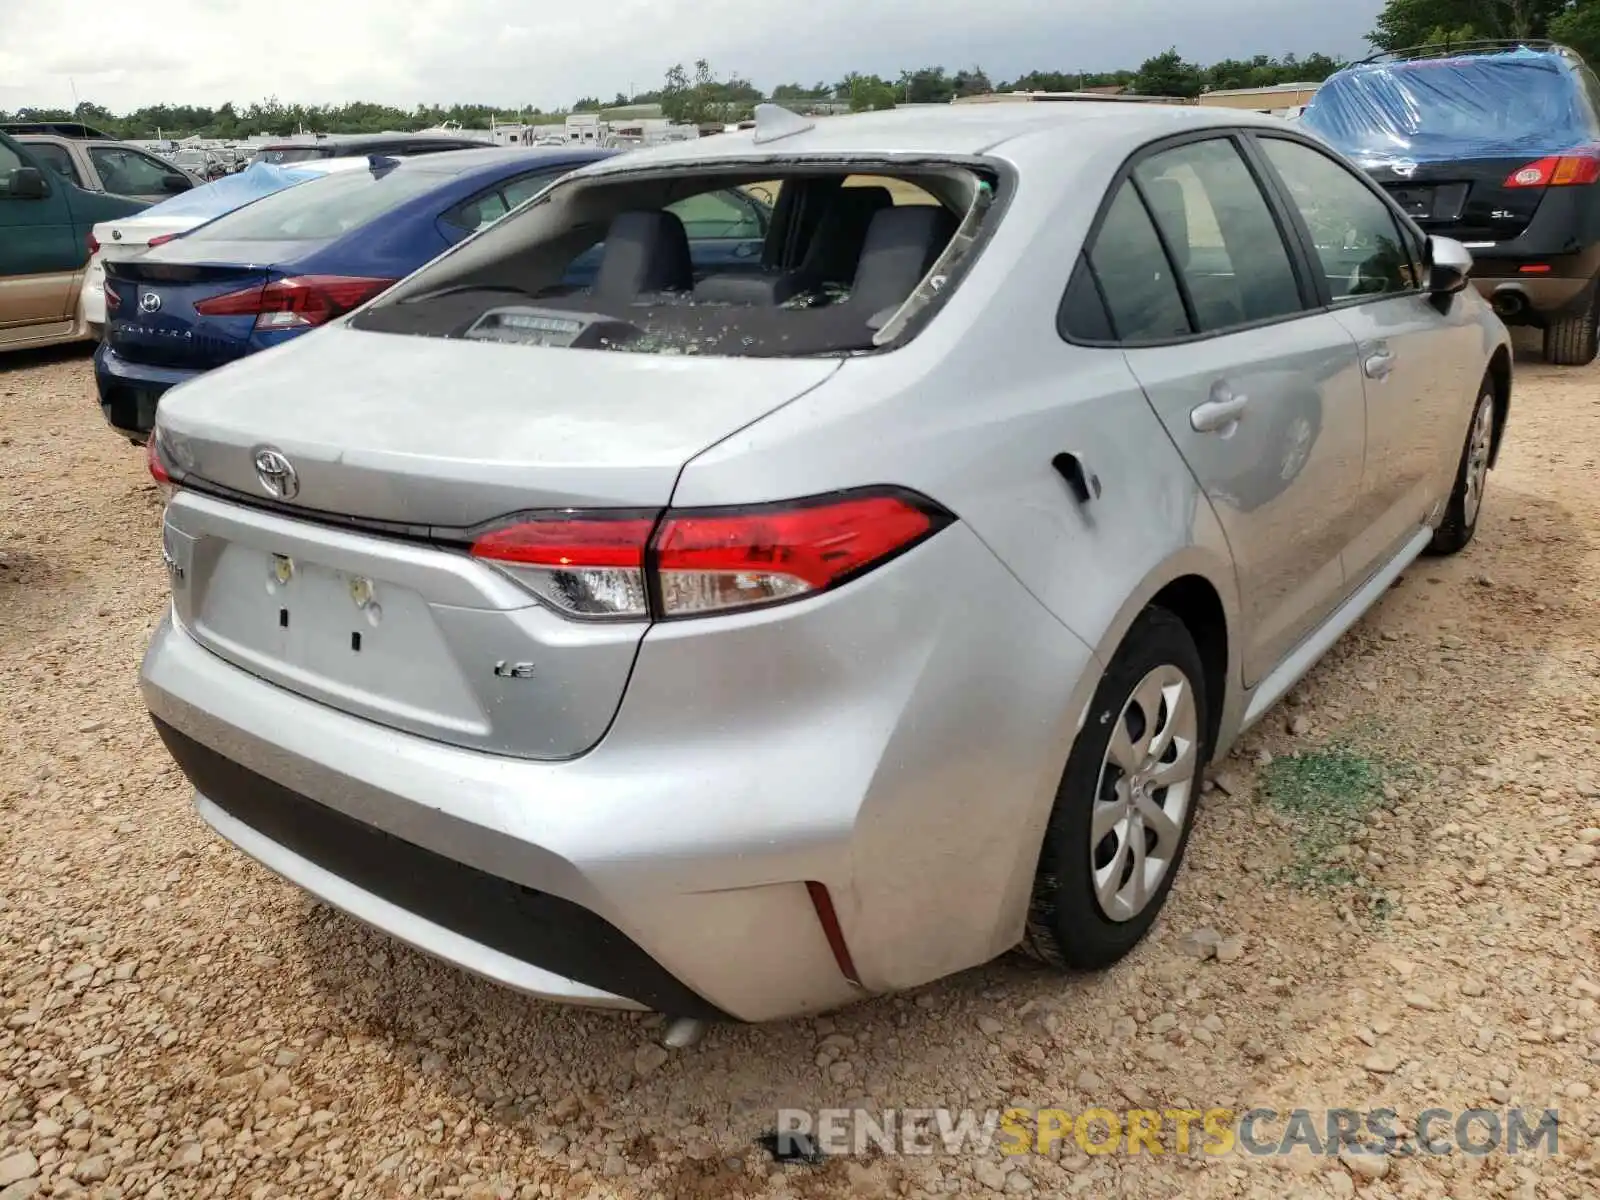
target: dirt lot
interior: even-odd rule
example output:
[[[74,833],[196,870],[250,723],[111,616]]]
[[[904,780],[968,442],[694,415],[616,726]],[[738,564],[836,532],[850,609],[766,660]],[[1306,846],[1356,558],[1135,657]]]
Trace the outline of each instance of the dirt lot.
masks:
[[[809,1197],[983,1193],[1150,1196],[1590,1197],[1600,1193],[1600,626],[1593,597],[1600,580],[1600,373],[1523,364],[1510,435],[1476,545],[1458,560],[1420,563],[1219,771],[1173,903],[1149,943],[1112,973],[1064,981],[1010,959],[913,994],[782,1027],[713,1029],[698,1048],[664,1056],[647,1019],[547,1008],[423,959],[315,904],[220,844],[197,818],[135,695],[136,663],[164,602],[156,498],[138,453],[101,426],[83,354],[0,358],[0,1196]],[[1560,1109],[1559,1155],[1361,1159],[1192,1155],[888,1158],[777,1167],[754,1143],[782,1107],[1000,1107],[1014,1101],[1037,1107],[1394,1107],[1406,1121],[1428,1108]]]

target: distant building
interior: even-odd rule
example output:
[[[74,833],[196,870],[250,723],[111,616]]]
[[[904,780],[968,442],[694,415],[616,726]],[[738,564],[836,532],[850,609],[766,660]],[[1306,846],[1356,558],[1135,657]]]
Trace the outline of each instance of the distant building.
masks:
[[[1254,88],[1221,90],[1202,93],[1196,102],[1201,106],[1221,107],[1248,110],[1277,115],[1285,115],[1309,103],[1320,87],[1320,83],[1289,83]]]

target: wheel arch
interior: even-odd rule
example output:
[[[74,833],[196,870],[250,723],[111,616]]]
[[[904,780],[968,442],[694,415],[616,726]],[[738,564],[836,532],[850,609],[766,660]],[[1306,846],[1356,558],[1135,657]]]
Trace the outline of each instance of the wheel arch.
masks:
[[[1495,350],[1490,360],[1487,373],[1494,391],[1494,427],[1490,458],[1490,467],[1496,466],[1509,413],[1513,374],[1511,353],[1507,345],[1502,342]]]
[[[1227,701],[1230,660],[1230,644],[1227,613],[1220,595],[1209,579],[1197,574],[1186,574],[1173,580],[1156,593],[1147,607],[1158,607],[1171,613],[1183,623],[1197,647],[1206,676],[1204,681],[1207,719],[1205,734],[1207,750],[1216,746]]]
[[[1231,560],[1223,557],[1226,544],[1219,535],[1210,547],[1192,544],[1151,571],[1132,593],[1094,644],[1096,656],[1101,663],[1110,662],[1140,613],[1153,606],[1168,610],[1182,621],[1197,644],[1206,673],[1208,751],[1214,756],[1226,750],[1238,728],[1245,696],[1244,689],[1236,685],[1242,676],[1239,604],[1235,572]],[[1088,715],[1086,708],[1079,717],[1074,736]]]

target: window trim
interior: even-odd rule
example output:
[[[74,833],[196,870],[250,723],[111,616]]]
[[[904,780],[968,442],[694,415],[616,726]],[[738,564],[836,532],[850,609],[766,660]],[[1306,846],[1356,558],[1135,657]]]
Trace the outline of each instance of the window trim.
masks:
[[[1374,304],[1429,295],[1426,285],[1428,236],[1368,174],[1345,163],[1335,154],[1311,139],[1276,130],[1253,131],[1249,131],[1250,151],[1259,158],[1261,165],[1296,232],[1308,261],[1317,265],[1312,277],[1322,311],[1333,312]],[[1353,295],[1334,300],[1316,250],[1315,240],[1288,187],[1261,142],[1269,139],[1295,143],[1323,157],[1374,195],[1389,214],[1399,237],[1408,244],[1408,252],[1419,247],[1417,278],[1413,286],[1401,291],[1372,295]]]
[[[1074,261],[1074,269],[1090,269],[1104,302],[1104,287],[1089,262],[1089,253],[1109,215],[1110,209],[1124,184],[1131,184],[1153,225],[1192,326],[1190,334],[1168,338],[1121,339],[1109,343],[1071,337],[1065,327],[1066,297],[1071,278],[1070,274],[1057,307],[1057,332],[1067,344],[1090,348],[1143,349],[1185,345],[1272,327],[1327,311],[1326,288],[1318,286],[1319,272],[1311,270],[1303,226],[1296,209],[1285,208],[1277,177],[1265,177],[1249,137],[1254,131],[1248,127],[1220,125],[1186,132],[1143,144],[1125,159],[1107,187]],[[1198,331],[1187,281],[1176,267],[1167,239],[1133,173],[1143,162],[1162,153],[1193,143],[1216,140],[1230,141],[1257,186],[1278,231],[1296,280],[1302,306],[1298,311],[1208,331]],[[1309,143],[1308,139],[1291,136],[1289,140]]]

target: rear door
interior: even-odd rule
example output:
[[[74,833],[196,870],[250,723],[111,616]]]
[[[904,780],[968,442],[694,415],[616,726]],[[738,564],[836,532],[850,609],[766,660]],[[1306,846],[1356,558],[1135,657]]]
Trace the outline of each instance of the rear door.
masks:
[[[1436,504],[1447,498],[1484,366],[1482,331],[1476,320],[1465,319],[1460,302],[1441,312],[1426,291],[1421,249],[1414,235],[1360,174],[1320,149],[1297,139],[1258,135],[1264,167],[1276,178],[1311,250],[1321,298],[1356,341],[1364,378],[1368,446],[1358,504],[1360,534],[1346,550],[1346,571],[1354,583],[1367,578],[1417,533]]]
[[[24,149],[0,134],[0,343],[38,334],[39,330],[24,328],[68,320],[79,272],[88,252],[74,227],[66,181],[28,155]],[[42,171],[47,195],[29,198],[12,194],[13,174],[26,167]]]
[[[1318,310],[1299,242],[1284,227],[1235,137],[1211,135],[1162,144],[1140,156],[1103,217],[1088,255],[1134,375],[1216,511],[1235,561],[1243,614],[1242,655],[1247,684],[1256,683],[1335,608],[1346,592],[1341,552],[1356,535],[1364,440],[1364,399],[1354,340],[1336,318]]]

